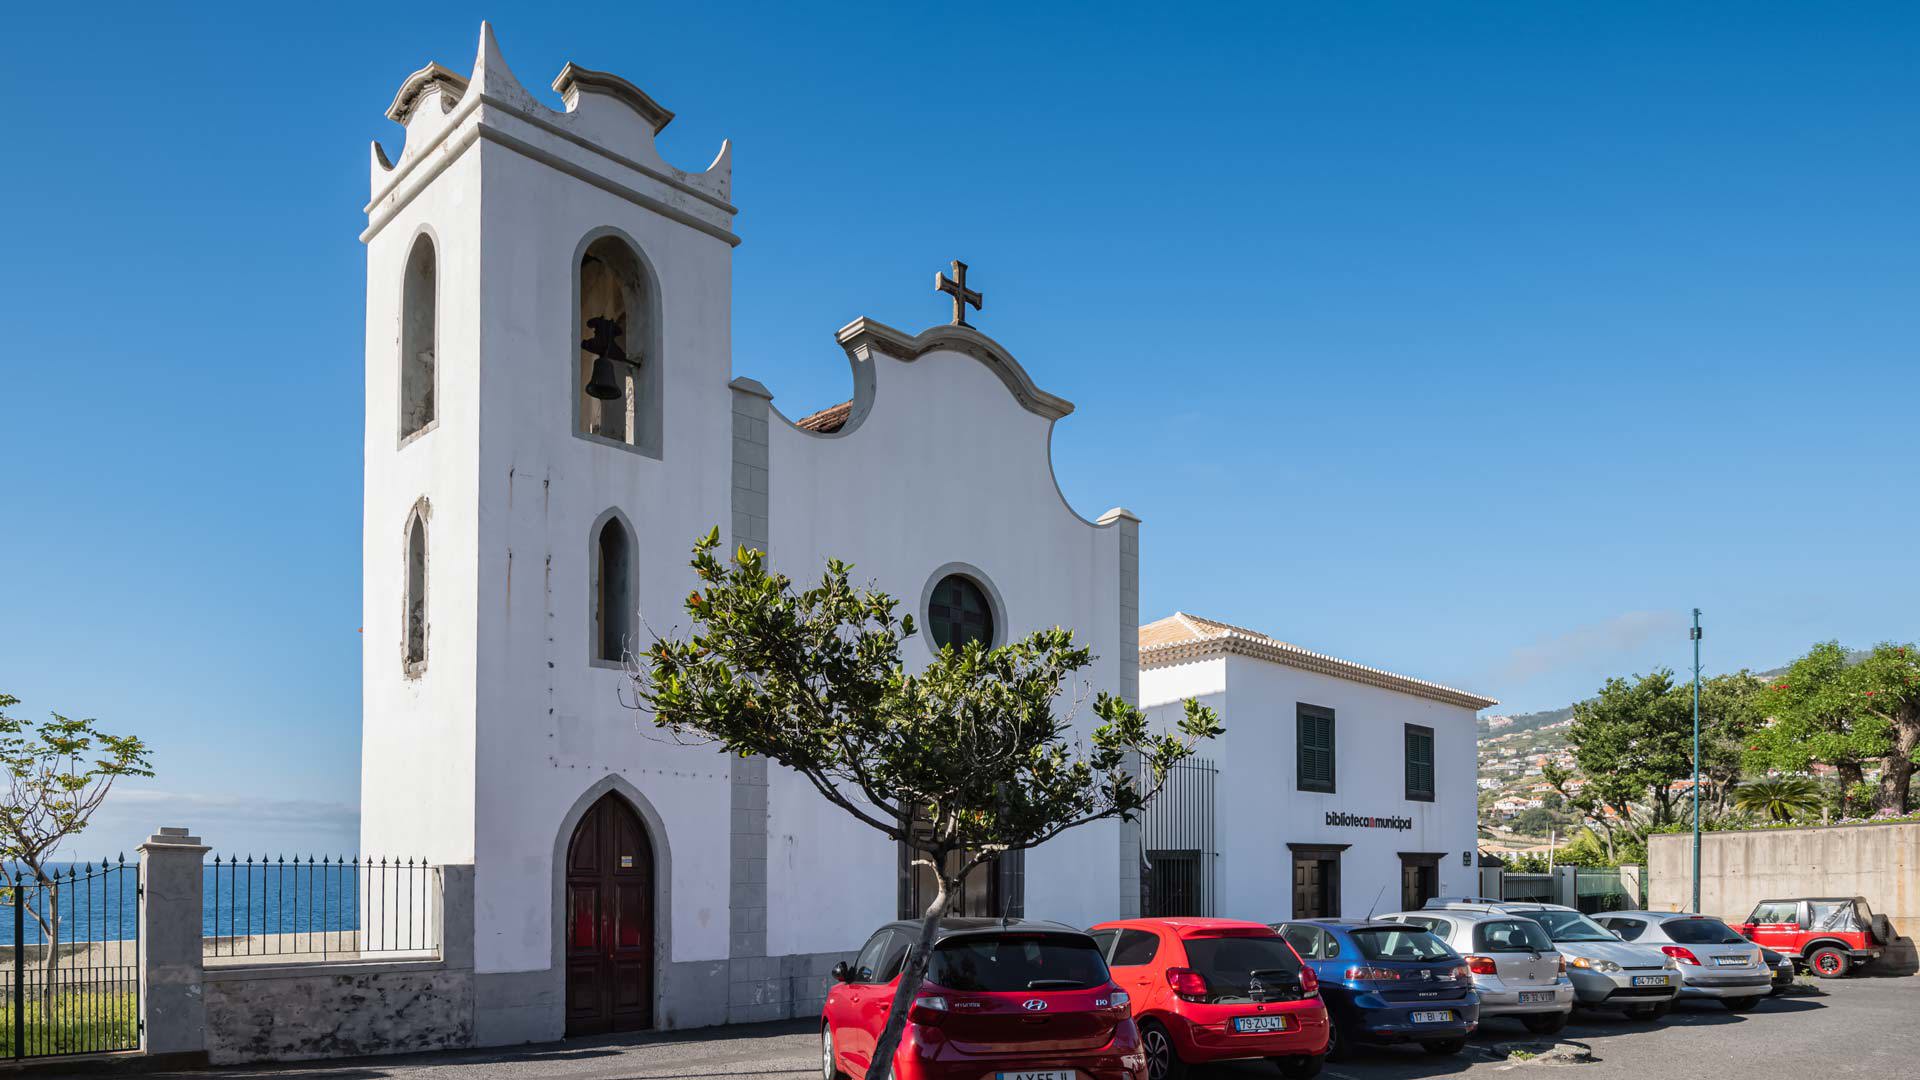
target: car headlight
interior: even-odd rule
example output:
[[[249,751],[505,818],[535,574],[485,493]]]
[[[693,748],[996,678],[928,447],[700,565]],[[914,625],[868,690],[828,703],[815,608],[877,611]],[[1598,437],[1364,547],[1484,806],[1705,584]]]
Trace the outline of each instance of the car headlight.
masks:
[[[1607,974],[1617,973],[1622,970],[1619,964],[1611,961],[1580,956],[1570,958],[1569,962],[1573,967],[1591,970]]]

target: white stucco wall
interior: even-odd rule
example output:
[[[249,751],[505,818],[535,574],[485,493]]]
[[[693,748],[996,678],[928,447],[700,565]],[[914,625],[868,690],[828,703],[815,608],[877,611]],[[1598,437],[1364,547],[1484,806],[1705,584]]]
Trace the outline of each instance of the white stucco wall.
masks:
[[[1118,691],[1120,530],[1080,518],[1060,499],[1048,456],[1051,421],[1024,408],[986,363],[962,352],[938,349],[910,362],[876,354],[873,405],[859,426],[825,437],[774,421],[771,437],[771,548],[774,565],[803,583],[817,578],[829,554],[855,563],[855,578],[893,594],[924,628],[923,596],[938,570],[957,561],[978,571],[1005,607],[997,641],[1011,640],[1037,629],[1067,626],[1098,656],[1082,676],[1089,687]],[[873,926],[897,916],[897,858],[895,844],[828,804],[799,777],[775,769],[770,779],[768,948],[773,955],[854,948]],[[1083,924],[1113,915],[1117,899],[1118,847],[1115,826],[1103,823],[1067,834],[1027,856],[1025,894],[1027,915]],[[905,646],[910,664],[930,661],[934,645],[924,632]],[[955,443],[951,432],[993,433]]]
[[[1170,724],[1179,718],[1183,698],[1197,695],[1219,711],[1226,734],[1200,752],[1220,767],[1216,794],[1218,915],[1272,922],[1292,916],[1292,857],[1288,843],[1352,845],[1341,856],[1341,915],[1364,916],[1378,901],[1380,911],[1396,910],[1400,897],[1401,852],[1446,853],[1439,863],[1441,894],[1476,892],[1475,871],[1459,857],[1476,849],[1476,733],[1473,710],[1254,658],[1234,655],[1141,670],[1141,699],[1156,723]],[[1296,705],[1302,702],[1336,711],[1335,794],[1297,790]],[[1404,798],[1404,724],[1434,728],[1436,795],[1431,803]],[[1409,831],[1327,825],[1326,812],[1413,819]]]

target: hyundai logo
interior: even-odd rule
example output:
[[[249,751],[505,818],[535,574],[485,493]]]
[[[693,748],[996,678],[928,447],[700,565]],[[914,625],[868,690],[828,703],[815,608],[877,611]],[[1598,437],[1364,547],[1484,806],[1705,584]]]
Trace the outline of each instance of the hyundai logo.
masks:
[[[1022,1008],[1027,1011],[1034,1012],[1043,1011],[1048,1008],[1048,1003],[1042,999],[1028,999],[1022,1003]]]

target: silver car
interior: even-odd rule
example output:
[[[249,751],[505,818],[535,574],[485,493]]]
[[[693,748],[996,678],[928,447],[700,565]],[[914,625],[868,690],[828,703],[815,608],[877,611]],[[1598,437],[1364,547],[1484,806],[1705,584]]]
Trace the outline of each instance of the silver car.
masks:
[[[1601,914],[1595,920],[1627,942],[1656,947],[1676,961],[1683,981],[1681,997],[1716,999],[1729,1011],[1741,1012],[1751,1008],[1772,990],[1773,971],[1763,960],[1761,949],[1719,919],[1691,913],[1626,911]]]
[[[1626,942],[1576,909],[1562,905],[1472,898],[1440,898],[1429,901],[1423,910],[1431,914],[1454,910],[1523,916],[1541,924],[1566,962],[1579,1006],[1621,1010],[1634,1019],[1655,1019],[1669,1012],[1682,984],[1678,962],[1655,947]]]
[[[1481,1002],[1480,1017],[1509,1016],[1521,1021],[1529,1031],[1538,1034],[1553,1034],[1564,1028],[1577,996],[1564,960],[1541,925],[1531,919],[1513,915],[1456,910],[1440,911],[1421,910],[1387,915],[1382,918],[1425,928],[1463,956]]]

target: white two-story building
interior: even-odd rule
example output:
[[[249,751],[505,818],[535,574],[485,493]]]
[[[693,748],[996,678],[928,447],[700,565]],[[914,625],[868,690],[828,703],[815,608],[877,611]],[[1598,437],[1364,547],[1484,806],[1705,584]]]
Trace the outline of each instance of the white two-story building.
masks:
[[[1140,628],[1140,703],[1157,722],[1177,720],[1185,698],[1196,698],[1218,711],[1226,733],[1204,751],[1205,760],[1175,771],[1144,824],[1143,910],[1149,914],[1207,914],[1265,921],[1326,916],[1352,917],[1419,906],[1429,897],[1477,891],[1476,711],[1498,703],[1490,698],[1313,652],[1250,630],[1178,612]]]

